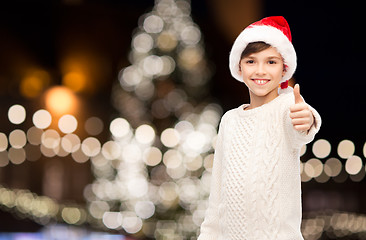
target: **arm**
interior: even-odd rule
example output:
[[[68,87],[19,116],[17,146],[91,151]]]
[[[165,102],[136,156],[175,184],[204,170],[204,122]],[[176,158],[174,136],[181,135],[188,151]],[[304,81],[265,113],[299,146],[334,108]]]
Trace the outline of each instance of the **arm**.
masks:
[[[212,172],[211,179],[211,183],[209,201],[208,209],[206,211],[205,218],[201,226],[200,234],[197,240],[216,240],[218,237],[220,228],[219,224],[220,218],[219,213],[219,209],[221,190],[221,173],[222,169],[223,147],[223,137],[224,133],[223,118],[222,120],[219,129],[218,137],[216,143]]]

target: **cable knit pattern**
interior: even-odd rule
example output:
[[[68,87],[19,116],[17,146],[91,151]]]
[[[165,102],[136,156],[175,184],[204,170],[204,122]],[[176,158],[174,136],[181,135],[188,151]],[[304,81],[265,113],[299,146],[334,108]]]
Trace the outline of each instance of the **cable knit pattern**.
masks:
[[[280,95],[272,101],[257,108],[245,111],[246,104],[229,111],[224,115],[220,124],[219,136],[216,146],[211,185],[211,191],[209,203],[204,222],[202,224],[199,240],[277,240],[303,240],[300,230],[301,220],[301,189],[299,153],[302,145],[311,142],[321,126],[321,119],[316,110],[310,107],[316,120],[308,133],[297,132],[293,127],[289,115],[289,107],[294,104],[293,90],[289,87],[286,91],[281,91]]]

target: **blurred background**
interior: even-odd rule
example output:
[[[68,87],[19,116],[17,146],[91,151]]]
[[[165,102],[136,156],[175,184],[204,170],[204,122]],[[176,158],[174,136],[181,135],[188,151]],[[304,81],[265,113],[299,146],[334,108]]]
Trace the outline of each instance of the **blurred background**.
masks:
[[[322,115],[323,125],[315,140],[302,149],[301,168],[303,199],[303,216],[302,231],[305,239],[366,239],[366,194],[365,190],[366,128],[365,75],[363,71],[366,63],[363,33],[364,26],[362,5],[356,6],[357,1],[213,0],[95,0],[23,1],[2,1],[0,10],[0,239],[195,239],[206,210],[217,127],[224,112],[250,100],[246,87],[232,78],[228,66],[229,51],[237,35],[249,24],[269,15],[282,15],[289,21],[298,58],[298,67],[291,84],[300,83],[302,96]]]

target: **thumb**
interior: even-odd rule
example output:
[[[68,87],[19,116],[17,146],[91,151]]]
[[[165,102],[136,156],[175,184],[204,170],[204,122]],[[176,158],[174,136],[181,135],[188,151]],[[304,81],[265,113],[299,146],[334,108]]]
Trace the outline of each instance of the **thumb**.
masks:
[[[300,88],[299,84],[296,84],[294,87],[294,92],[293,90],[295,99],[295,104],[304,102],[300,94]]]

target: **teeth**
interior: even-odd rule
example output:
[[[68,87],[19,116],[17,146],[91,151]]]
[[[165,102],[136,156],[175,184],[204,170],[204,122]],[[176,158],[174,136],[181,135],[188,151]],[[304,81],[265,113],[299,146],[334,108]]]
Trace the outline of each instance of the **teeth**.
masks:
[[[268,82],[268,80],[255,80],[256,83],[262,85]]]

